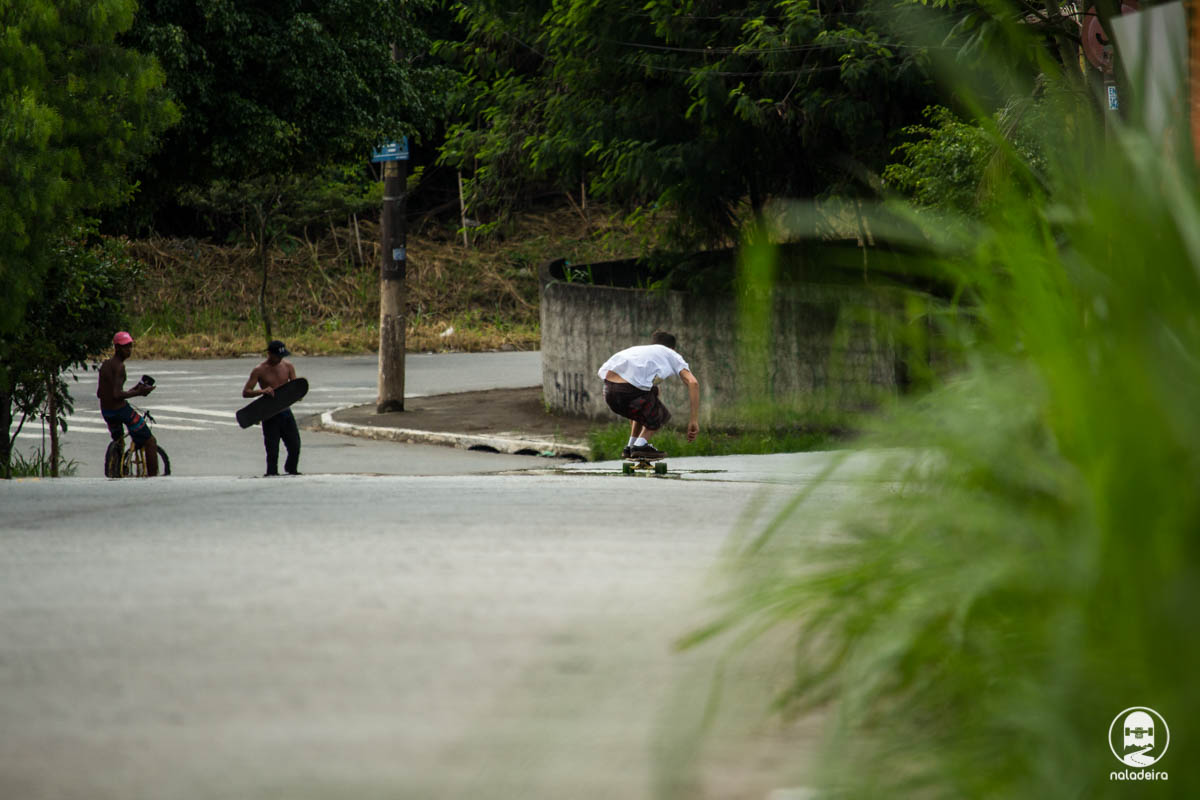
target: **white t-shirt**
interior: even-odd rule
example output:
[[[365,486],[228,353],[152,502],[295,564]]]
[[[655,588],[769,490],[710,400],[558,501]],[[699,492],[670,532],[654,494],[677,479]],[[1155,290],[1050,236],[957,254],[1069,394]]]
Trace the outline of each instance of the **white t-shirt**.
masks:
[[[629,383],[645,391],[650,390],[657,382],[677,375],[683,370],[691,369],[678,353],[664,345],[651,344],[634,346],[618,352],[609,358],[599,369],[598,374],[601,379],[605,379],[609,371],[615,372]]]

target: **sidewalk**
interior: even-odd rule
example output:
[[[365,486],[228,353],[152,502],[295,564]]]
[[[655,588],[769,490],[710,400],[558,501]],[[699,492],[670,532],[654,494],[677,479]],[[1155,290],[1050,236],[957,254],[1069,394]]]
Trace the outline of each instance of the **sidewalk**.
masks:
[[[540,386],[516,389],[500,389],[421,397],[405,398],[405,411],[377,414],[374,403],[335,409],[309,421],[306,427],[362,437],[419,443],[441,444],[464,448],[527,455],[541,455],[583,460],[591,458],[587,435],[591,430],[605,426],[603,422],[555,415],[546,411]]]
[[[580,475],[621,475],[620,461],[592,462],[587,437],[589,431],[604,427],[607,422],[552,415],[545,410],[540,386],[406,398],[405,411],[377,415],[374,404],[345,407],[306,420],[306,428],[364,437],[405,442],[436,444],[514,454],[548,456],[580,463],[549,463],[531,461],[530,470],[551,468],[556,472]],[[793,485],[821,484],[828,498],[851,497],[865,483],[878,483],[880,458],[886,453],[843,450],[761,455],[694,456],[668,459],[671,479]]]

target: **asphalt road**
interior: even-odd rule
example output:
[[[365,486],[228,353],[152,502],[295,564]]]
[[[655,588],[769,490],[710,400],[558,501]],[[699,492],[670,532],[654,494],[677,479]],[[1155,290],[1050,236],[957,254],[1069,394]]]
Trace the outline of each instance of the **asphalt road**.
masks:
[[[248,402],[240,394],[250,372],[262,357],[214,360],[172,361],[138,361],[136,353],[127,364],[127,389],[146,373],[158,381],[152,395],[132,401],[136,407],[150,410],[155,420],[153,431],[170,458],[173,476],[261,475],[266,468],[260,428],[240,429],[233,413]],[[302,432],[301,471],[326,473],[453,474],[528,467],[530,458],[460,451],[445,447],[383,443],[323,433]],[[409,354],[406,359],[406,397],[496,388],[516,388],[541,384],[541,360],[538,352],[466,354]],[[291,357],[298,374],[309,379],[310,392],[294,409],[299,419],[341,406],[374,402],[377,395],[377,359],[373,356],[350,357]],[[103,473],[103,454],[109,439],[95,396],[96,372],[78,373],[71,389],[76,408],[62,441],[64,456],[74,462],[76,477],[100,477]],[[40,425],[29,421],[17,438],[17,451],[28,454],[43,443]]]
[[[740,522],[759,518],[791,490],[736,481],[627,478],[613,473],[563,472],[504,475],[400,476],[307,475],[290,479],[187,477],[161,481],[29,480],[0,483],[0,797],[33,800],[316,798],[763,798],[789,784],[815,741],[762,719],[779,666],[740,682],[761,694],[738,706],[730,690],[708,738],[698,736],[719,651],[673,653],[672,641],[712,614],[702,606],[721,547]]]
[[[0,482],[0,797],[27,800],[242,800],[246,798],[623,798],[801,798],[808,761],[820,741],[820,724],[785,725],[765,719],[769,701],[787,678],[793,652],[724,663],[722,647],[675,653],[672,642],[712,617],[721,555],[731,536],[759,529],[771,510],[828,470],[831,454],[672,460],[673,479],[621,476],[615,464],[574,464],[305,433],[302,477],[261,479],[259,434],[230,425],[251,359],[217,362],[130,363],[130,374],[154,373],[163,388],[151,396],[161,438],[177,466],[170,481],[110,481],[99,477]],[[537,384],[537,353],[409,358],[409,394]],[[373,359],[296,359],[313,386],[308,412],[374,399]],[[107,432],[87,416],[89,393],[78,391],[81,409],[67,441],[68,456],[96,452],[79,471],[97,474]],[[813,495],[813,503],[847,502],[870,474],[869,461],[851,459]],[[708,716],[717,666],[727,678],[716,713]]]

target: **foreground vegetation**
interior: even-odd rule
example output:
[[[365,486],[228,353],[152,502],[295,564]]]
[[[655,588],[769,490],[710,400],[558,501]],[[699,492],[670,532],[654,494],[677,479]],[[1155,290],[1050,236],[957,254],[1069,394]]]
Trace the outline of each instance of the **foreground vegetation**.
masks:
[[[1196,735],[1200,688],[1190,666],[1200,662],[1193,609],[1200,603],[1200,192],[1187,126],[1148,133],[1135,123],[1097,119],[1083,97],[1066,87],[1068,76],[1047,69],[1040,123],[1029,130],[1041,163],[1033,165],[986,114],[973,123],[987,144],[990,178],[975,220],[937,208],[942,213],[914,214],[911,208],[878,209],[875,229],[911,230],[923,241],[935,242],[943,254],[929,269],[958,285],[962,305],[937,319],[937,329],[962,354],[963,369],[924,396],[908,399],[860,442],[879,466],[875,480],[856,484],[854,503],[832,508],[809,489],[799,494],[766,526],[744,530],[732,550],[723,614],[682,643],[692,647],[725,635],[728,646],[721,669],[749,654],[773,653],[784,677],[776,684],[775,709],[790,718],[820,708],[826,719],[816,773],[796,777],[826,797],[1129,797],[1133,789],[1110,775],[1166,773],[1155,789],[1164,796],[1191,797],[1200,792],[1200,779],[1174,745]],[[1113,754],[1122,751],[1119,730],[1110,752],[1106,731],[1123,708],[1150,706],[1166,718],[1172,746],[1162,762],[1144,772],[1128,769]],[[1162,755],[1166,731],[1158,730],[1156,755]]]

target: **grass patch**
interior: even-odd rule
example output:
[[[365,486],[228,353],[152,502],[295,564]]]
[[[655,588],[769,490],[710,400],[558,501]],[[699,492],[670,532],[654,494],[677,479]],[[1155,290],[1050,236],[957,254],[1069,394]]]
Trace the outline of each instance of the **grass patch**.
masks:
[[[538,266],[556,257],[582,262],[631,256],[641,253],[642,239],[616,215],[595,208],[586,219],[568,208],[516,216],[506,229],[465,247],[451,225],[437,221],[415,222],[409,234],[407,279],[407,348],[414,352],[530,350],[539,348]],[[267,339],[259,312],[260,273],[250,246],[185,239],[152,238],[128,243],[131,254],[141,263],[141,278],[125,300],[139,358],[184,358],[227,357],[262,352]],[[374,353],[378,347],[379,281],[378,224],[360,219],[356,224],[287,236],[271,254],[267,302],[272,321],[272,338],[284,339],[294,352],[310,355]]]
[[[410,326],[406,333],[407,350],[411,352],[477,352],[497,350],[536,350],[541,342],[537,326],[488,323],[459,327],[454,316],[444,328],[440,325]],[[223,358],[264,352],[262,328],[256,323],[241,322],[224,325],[219,333],[201,333],[161,334],[153,329],[139,336],[135,326],[134,334],[137,339],[137,358]],[[300,326],[276,327],[272,335],[285,341],[291,351],[299,355],[351,355],[377,352],[379,340],[378,326],[357,324],[329,328]],[[451,326],[454,332],[443,336]]]
[[[15,449],[11,452],[10,461],[11,474],[13,478],[41,477],[51,477],[51,459],[44,449],[40,447],[32,451],[27,458]],[[59,477],[70,477],[75,475],[78,465],[75,460],[60,457],[58,467]]]
[[[804,452],[844,448],[853,435],[848,429],[795,427],[778,429],[733,429],[701,430],[695,441],[688,442],[684,433],[673,430],[662,430],[653,437],[653,444],[673,458],[700,456]],[[614,460],[620,458],[629,436],[629,424],[615,423],[588,434],[594,460]]]

